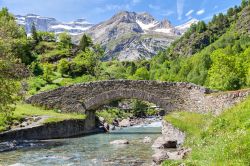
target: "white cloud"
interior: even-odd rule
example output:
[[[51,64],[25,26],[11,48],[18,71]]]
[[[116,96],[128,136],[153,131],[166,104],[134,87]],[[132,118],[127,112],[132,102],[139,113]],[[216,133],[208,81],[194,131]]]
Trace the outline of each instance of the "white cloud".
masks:
[[[184,5],[185,0],[177,0],[177,8],[178,20],[181,20],[182,18],[183,11]]]
[[[148,7],[154,10],[160,10],[162,8],[160,6],[156,5],[149,4]]]
[[[219,7],[216,5],[215,4],[214,9],[217,9]]]
[[[197,15],[201,15],[205,13],[205,10],[203,9],[200,10],[196,12]]]
[[[132,4],[136,5],[137,4],[141,2],[141,0],[132,0]]]
[[[163,16],[169,16],[175,13],[174,11],[170,10],[165,10],[167,11],[162,11],[161,14]]]
[[[195,11],[193,10],[188,11],[185,15],[186,16],[188,17],[189,16]]]
[[[126,10],[130,10],[130,8],[131,8],[129,4],[119,5],[111,4],[109,4],[105,6],[101,8],[101,7],[94,8],[96,9],[94,10],[98,13],[104,13],[108,11],[117,11]]]

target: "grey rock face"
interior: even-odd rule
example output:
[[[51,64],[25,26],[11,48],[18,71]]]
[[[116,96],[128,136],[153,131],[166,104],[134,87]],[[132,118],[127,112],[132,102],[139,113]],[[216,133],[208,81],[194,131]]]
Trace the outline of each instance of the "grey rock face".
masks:
[[[162,22],[155,20],[152,16],[147,13],[121,12],[114,16],[110,19],[99,24],[93,27],[86,31],[89,35],[93,38],[94,42],[101,44],[105,50],[105,56],[104,60],[110,60],[115,58],[121,61],[128,60],[135,60],[144,58],[149,59],[155,55],[160,51],[165,49],[169,44],[179,36],[174,27],[166,20]],[[78,42],[79,42],[80,37],[79,35]]]

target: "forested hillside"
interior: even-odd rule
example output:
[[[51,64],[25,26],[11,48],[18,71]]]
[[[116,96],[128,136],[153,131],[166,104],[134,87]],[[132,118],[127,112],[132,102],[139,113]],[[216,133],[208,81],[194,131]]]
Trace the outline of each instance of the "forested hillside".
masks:
[[[226,15],[220,14],[213,17],[212,21],[207,24],[200,22],[196,25],[193,25],[185,35],[171,45],[166,51],[161,53],[151,61],[150,75],[150,79],[173,81],[182,81],[191,82],[213,88],[213,89],[226,90],[233,90],[250,86],[250,37],[250,11],[249,2],[243,1],[242,6],[240,7],[230,8]]]
[[[232,90],[249,87],[250,85],[250,11],[249,1],[243,0],[241,6],[236,6],[228,10],[226,14],[216,14],[208,24],[202,21],[197,24],[192,26],[185,34],[164,51],[160,53],[151,60],[130,61],[124,62],[114,61],[102,62],[103,50],[99,45],[92,42],[91,38],[84,34],[79,46],[72,44],[70,36],[66,33],[56,36],[52,33],[36,31],[35,25],[32,29],[32,37],[27,37],[25,31],[17,25],[13,16],[4,7],[0,12],[0,29],[1,73],[0,77],[1,85],[1,102],[1,110],[6,110],[20,95],[16,95],[20,88],[22,87],[22,92],[29,92],[25,95],[30,95],[62,86],[82,82],[99,80],[122,79],[149,80],[172,81],[192,82],[201,85],[220,90]],[[21,85],[20,80],[22,80],[22,86]]]
[[[250,47],[249,49],[250,41],[250,9],[248,1],[243,1],[241,6],[236,6],[233,8],[228,9],[227,13],[215,15],[212,20],[208,23],[201,21],[197,24],[194,24],[181,38],[177,40],[165,51],[160,53],[151,60],[132,61],[124,62],[114,61],[102,62],[103,51],[98,45],[94,45],[90,38],[84,34],[79,47],[71,43],[70,37],[65,34],[59,35],[59,41],[56,42],[55,37],[51,34],[33,31],[33,37],[36,33],[40,36],[31,52],[35,59],[29,66],[34,76],[28,80],[29,85],[28,88],[30,94],[64,85],[80,82],[99,80],[116,79],[132,79],[153,80],[191,82],[201,85],[220,90],[231,90],[243,88],[250,86]],[[52,38],[48,37],[50,34]]]

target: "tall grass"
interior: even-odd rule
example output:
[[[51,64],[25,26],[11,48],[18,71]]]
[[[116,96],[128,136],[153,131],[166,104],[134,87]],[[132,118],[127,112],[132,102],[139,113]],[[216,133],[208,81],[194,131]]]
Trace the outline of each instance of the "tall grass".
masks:
[[[250,98],[245,101],[232,108],[227,110],[217,117],[213,117],[212,115],[192,113],[182,112],[172,113],[166,116],[165,120],[171,123],[178,128],[183,131],[187,133],[187,138],[186,138],[184,146],[192,148],[192,152],[185,160],[181,161],[167,161],[162,164],[165,165],[178,165],[181,163],[185,163],[186,165],[217,166],[236,166],[234,165],[245,166],[243,165],[250,166]]]

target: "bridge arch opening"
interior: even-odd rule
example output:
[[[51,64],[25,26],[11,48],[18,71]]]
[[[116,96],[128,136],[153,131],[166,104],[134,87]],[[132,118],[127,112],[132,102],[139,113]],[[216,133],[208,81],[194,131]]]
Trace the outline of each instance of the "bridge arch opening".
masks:
[[[126,99],[136,99],[140,101],[144,101],[155,104],[155,105],[165,111],[160,115],[164,115],[169,108],[171,108],[169,104],[164,100],[156,96],[158,95],[151,93],[147,93],[147,92],[135,89],[124,89],[120,90],[113,90],[104,92],[97,95],[89,99],[85,100],[84,104],[84,108],[85,106],[87,116],[90,115],[86,120],[90,122],[93,122],[94,117],[96,114],[96,110],[97,110],[102,107],[100,106],[106,105],[113,101],[121,100]]]
[[[162,98],[157,97],[157,95],[143,91],[132,89],[124,89],[122,90],[114,90],[101,93],[91,98],[86,100],[84,103],[85,109],[89,111],[94,111],[106,104],[109,104],[110,102],[125,99],[137,99],[142,101],[146,101],[150,103],[152,103],[161,108],[167,111],[172,108],[170,103],[166,103],[166,100],[160,99]]]

